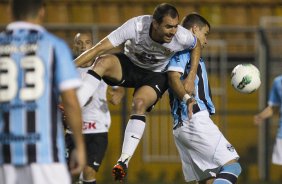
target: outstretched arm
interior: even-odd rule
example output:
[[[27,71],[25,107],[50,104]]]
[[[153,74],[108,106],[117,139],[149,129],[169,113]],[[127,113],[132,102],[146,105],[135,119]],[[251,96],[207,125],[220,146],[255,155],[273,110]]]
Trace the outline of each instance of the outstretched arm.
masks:
[[[114,48],[114,47],[107,37],[106,37],[94,46],[88,50],[87,50],[84,52],[79,56],[75,59],[75,62],[76,66],[80,66],[84,65],[89,62],[92,62],[94,59],[95,58],[108,51]]]
[[[200,60],[201,52],[201,44],[198,38],[197,39],[197,43],[195,47],[191,52],[191,68],[188,75],[185,79],[183,84],[186,91],[189,95],[192,95],[194,92],[194,87],[195,89],[194,82],[196,77],[198,65]]]
[[[193,106],[195,103],[195,102],[194,98],[190,97],[185,90],[181,80],[180,79],[181,74],[178,72],[173,71],[169,71],[168,74],[168,79],[170,87],[174,92],[180,100],[186,101],[186,102],[188,109],[188,114],[189,118],[191,118],[193,113]],[[194,81],[193,82],[194,84]]]

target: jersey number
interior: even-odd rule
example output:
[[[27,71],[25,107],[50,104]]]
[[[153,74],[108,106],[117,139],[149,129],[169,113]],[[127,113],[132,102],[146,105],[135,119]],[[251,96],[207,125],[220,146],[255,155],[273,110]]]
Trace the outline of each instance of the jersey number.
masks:
[[[0,58],[0,102],[7,102],[13,100],[16,96],[19,91],[19,98],[24,101],[32,101],[38,99],[42,95],[44,88],[44,66],[42,61],[39,57],[35,56],[26,56],[21,59],[20,64],[20,69],[24,73],[23,78],[23,82],[21,81],[23,87],[19,89],[18,77],[19,73],[18,69],[14,60],[8,57]]]

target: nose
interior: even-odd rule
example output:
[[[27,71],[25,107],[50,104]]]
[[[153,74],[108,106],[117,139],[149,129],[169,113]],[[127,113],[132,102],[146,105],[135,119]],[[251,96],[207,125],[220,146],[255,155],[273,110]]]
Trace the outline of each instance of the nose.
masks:
[[[81,48],[84,49],[86,48],[86,44],[84,43],[82,43]]]

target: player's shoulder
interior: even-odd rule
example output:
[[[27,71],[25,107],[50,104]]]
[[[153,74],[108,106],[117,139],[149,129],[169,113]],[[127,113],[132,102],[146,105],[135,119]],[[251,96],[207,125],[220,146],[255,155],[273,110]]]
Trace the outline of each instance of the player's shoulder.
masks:
[[[190,54],[191,50],[187,49],[186,49],[179,51],[175,53],[173,57],[177,57],[185,60],[190,58]]]
[[[66,44],[64,40],[61,38],[60,38],[57,36],[47,31],[43,34],[45,34],[45,38],[49,40],[50,41],[55,42],[59,44],[64,44],[65,45]]]
[[[178,25],[176,34],[182,35],[183,33],[184,35],[188,33],[188,34],[192,34],[191,31],[190,31],[182,26],[183,25]]]
[[[148,29],[150,27],[152,20],[152,16],[150,15],[140,15],[142,16],[138,16],[131,19],[133,21],[134,21],[135,26],[136,24],[136,29],[140,31],[141,30]]]
[[[61,50],[65,49],[63,50],[69,50],[69,48],[66,42],[61,38],[60,38],[57,36],[49,32],[45,32],[44,35],[45,33],[45,40],[50,41],[53,46],[54,47],[59,49]]]
[[[152,15],[140,15],[142,16],[137,16],[137,19],[143,21],[143,22],[147,22],[151,23],[152,21]]]
[[[179,44],[184,45],[188,42],[186,41],[189,40],[193,39],[194,36],[193,36],[192,32],[188,30],[180,25],[178,25],[177,31],[174,37],[178,43]]]
[[[277,84],[281,84],[282,80],[282,75],[280,75],[274,78],[274,83]]]

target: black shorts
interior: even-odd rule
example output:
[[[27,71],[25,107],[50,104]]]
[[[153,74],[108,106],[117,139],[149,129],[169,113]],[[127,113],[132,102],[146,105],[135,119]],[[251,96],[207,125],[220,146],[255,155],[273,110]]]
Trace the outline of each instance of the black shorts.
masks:
[[[108,143],[108,134],[106,131],[105,133],[101,133],[85,134],[84,135],[86,150],[87,161],[87,165],[91,167],[92,167],[97,173],[104,157]],[[72,135],[67,133],[65,136],[66,148],[66,157],[68,165],[69,165],[70,158],[70,154],[75,147]]]
[[[116,53],[115,55],[117,56],[120,62],[122,69],[122,80],[118,83],[113,82],[107,79],[108,78],[103,78],[103,79],[108,85],[115,86],[121,86],[135,89],[134,92],[138,89],[143,86],[149,86],[153,88],[157,94],[158,98],[154,104],[158,101],[159,97],[160,99],[164,93],[168,88],[168,78],[166,73],[162,72],[155,72],[148,70],[142,68],[132,63],[130,59],[125,54],[121,53]]]

